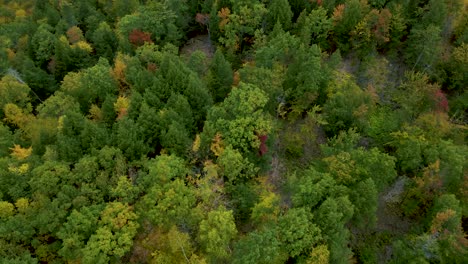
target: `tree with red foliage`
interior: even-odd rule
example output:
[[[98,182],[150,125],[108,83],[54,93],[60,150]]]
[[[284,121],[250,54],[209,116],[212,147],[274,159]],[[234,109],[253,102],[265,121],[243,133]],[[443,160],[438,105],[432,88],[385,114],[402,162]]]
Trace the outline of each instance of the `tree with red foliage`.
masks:
[[[259,155],[261,156],[265,155],[268,151],[268,145],[267,147],[266,142],[268,138],[268,136],[266,135],[259,135],[257,136],[260,141],[259,151]]]
[[[143,45],[145,43],[153,43],[153,41],[151,39],[151,33],[145,32],[138,29],[134,29],[130,32],[129,36],[129,40],[133,45],[138,47],[139,46]]]
[[[439,89],[435,92],[434,96],[434,100],[436,104],[436,110],[440,112],[448,112],[449,109],[448,102],[446,95]]]

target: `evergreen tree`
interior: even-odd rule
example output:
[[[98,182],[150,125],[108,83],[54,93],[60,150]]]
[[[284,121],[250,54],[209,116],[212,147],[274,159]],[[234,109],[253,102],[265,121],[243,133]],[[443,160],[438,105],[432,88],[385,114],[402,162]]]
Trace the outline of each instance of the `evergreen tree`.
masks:
[[[230,91],[233,80],[233,74],[231,66],[229,62],[225,60],[223,53],[218,49],[215,54],[208,71],[207,80],[208,86],[212,95],[214,102],[222,102]]]
[[[288,30],[290,29],[292,22],[293,12],[292,14],[291,8],[288,1],[286,0],[272,0],[271,2],[270,0],[268,7],[267,6],[268,11],[267,20],[268,26],[271,30],[278,21],[280,23],[283,29]]]

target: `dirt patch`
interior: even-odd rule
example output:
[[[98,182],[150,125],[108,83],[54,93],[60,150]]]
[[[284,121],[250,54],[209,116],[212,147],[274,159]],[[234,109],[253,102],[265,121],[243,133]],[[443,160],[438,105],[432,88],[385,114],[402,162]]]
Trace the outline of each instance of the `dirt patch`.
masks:
[[[198,35],[188,40],[186,44],[181,48],[181,55],[186,56],[190,56],[193,52],[198,50],[204,52],[207,58],[211,59],[214,56],[215,48],[210,39],[208,35]]]

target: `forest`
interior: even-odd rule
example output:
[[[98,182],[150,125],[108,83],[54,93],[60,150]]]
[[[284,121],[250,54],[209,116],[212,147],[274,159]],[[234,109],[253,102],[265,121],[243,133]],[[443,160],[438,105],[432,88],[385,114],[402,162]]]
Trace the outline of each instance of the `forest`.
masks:
[[[400,263],[468,263],[468,9],[468,0],[32,0],[0,0],[0,264],[45,263],[95,264],[114,263],[207,264],[214,263],[253,264]]]

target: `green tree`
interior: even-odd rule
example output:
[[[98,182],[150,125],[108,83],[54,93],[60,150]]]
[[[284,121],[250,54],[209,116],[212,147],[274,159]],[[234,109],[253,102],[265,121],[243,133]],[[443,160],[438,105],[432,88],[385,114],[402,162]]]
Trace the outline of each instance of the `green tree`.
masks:
[[[148,168],[149,172],[145,179],[142,180],[145,186],[152,186],[159,182],[164,184],[169,182],[175,179],[184,179],[188,172],[183,159],[173,155],[162,154],[158,156],[154,159],[148,162]]]
[[[173,93],[170,98],[169,98],[165,107],[169,112],[173,112],[172,114],[168,114],[172,120],[177,120],[182,125],[190,132],[194,131],[194,119],[191,107],[187,99],[184,95]],[[176,114],[179,117],[175,117]]]
[[[182,36],[179,28],[177,28],[176,23],[177,16],[173,11],[168,8],[168,4],[165,2],[152,2],[148,4],[140,6],[135,13],[126,15],[119,20],[116,26],[116,30],[118,33],[119,41],[122,49],[128,50],[130,45],[128,38],[130,33],[134,30],[137,29],[141,31],[150,33],[153,40],[157,43],[177,43]]]
[[[186,127],[182,124],[176,121],[172,121],[167,127],[162,129],[161,134],[160,140],[161,146],[167,150],[171,153],[176,154],[181,156],[185,156],[189,148],[192,141],[190,140],[189,132]]]
[[[59,158],[63,160],[70,161],[74,161],[79,159],[83,154],[83,149],[80,140],[78,136],[84,127],[84,118],[80,113],[68,111],[59,121],[60,127],[57,136],[57,149]]]
[[[297,34],[300,38],[303,44],[308,45],[312,44],[316,44],[323,48],[327,47],[327,38],[333,25],[331,19],[327,15],[327,11],[322,7],[317,8],[308,13],[305,10],[301,13],[296,22]]]
[[[333,195],[337,190],[336,185],[337,185],[336,181],[332,178],[330,174],[326,173],[321,173],[313,168],[309,168],[304,172],[304,176],[299,180],[300,182],[296,188],[297,188],[292,198],[295,207],[304,207],[315,208],[323,202],[325,198],[329,195]]]
[[[4,116],[4,108],[6,104],[10,103],[14,104],[28,112],[32,110],[32,107],[30,103],[30,99],[29,95],[31,91],[27,84],[21,82],[12,76],[10,75],[6,75],[1,78],[0,84],[0,117],[3,118]]]
[[[355,83],[349,76],[343,75],[341,80],[335,79],[328,88],[328,99],[323,108],[324,114],[329,125],[325,127],[327,130],[337,132],[342,129],[353,127],[356,127],[361,130],[367,127],[367,116],[373,107],[372,97],[358,86]]]
[[[459,47],[455,47],[451,55],[451,58],[448,63],[448,79],[449,87],[454,90],[461,90],[462,87],[467,87],[468,83],[468,44],[462,43]]]
[[[147,102],[143,102],[139,110],[134,110],[139,112],[139,113],[136,123],[137,127],[141,130],[141,137],[147,145],[154,148],[158,144],[158,140],[160,136],[161,130],[160,132],[160,127],[158,124],[160,120],[158,114],[157,109],[153,107],[148,106]]]
[[[114,57],[117,50],[118,44],[118,39],[114,32],[109,25],[105,22],[101,22],[98,27],[91,35],[91,39],[94,45],[93,45],[96,50],[97,56],[106,58],[108,61],[112,61]]]
[[[66,261],[81,260],[83,257],[83,251],[89,238],[95,231],[98,224],[100,214],[104,208],[104,205],[100,204],[101,205],[93,205],[88,207],[84,207],[79,210],[73,210],[57,233],[57,237],[62,240],[62,246],[58,252]]]
[[[79,112],[80,108],[79,104],[74,97],[68,95],[58,90],[55,94],[49,97],[41,104],[37,108],[38,113],[38,117],[45,118],[49,117],[52,118],[59,118],[69,111],[74,112]]]
[[[258,263],[262,264],[279,263],[284,263],[287,256],[286,254],[282,252],[281,243],[278,239],[277,230],[274,228],[270,228],[264,231],[253,231],[248,233],[248,235],[237,241],[234,248],[233,263],[244,264],[251,264]]]
[[[68,175],[69,175],[70,171],[66,164],[61,162],[47,162],[37,167],[32,171],[32,177],[29,183],[32,192],[38,194],[44,195],[50,198],[56,196]]]
[[[390,48],[394,48],[400,45],[403,37],[404,36],[406,32],[405,31],[407,27],[408,22],[404,16],[404,11],[401,5],[394,5],[389,8],[392,15],[390,21]]]
[[[355,225],[361,228],[365,228],[374,227],[377,221],[377,217],[376,215],[378,203],[378,190],[372,178],[368,178],[360,182],[353,186],[350,196],[350,199],[355,207],[356,211],[354,215],[352,220]]]
[[[267,25],[269,29],[272,29],[274,25],[278,22],[280,23],[283,29],[288,30],[290,29],[292,21],[293,14],[289,3],[287,0],[271,0],[267,8],[268,11],[266,19],[267,21]]]
[[[362,2],[359,0],[346,0],[344,4],[341,4],[335,7],[332,18],[334,23],[334,39],[337,44],[339,48],[342,52],[348,52],[351,47],[349,42],[350,34],[353,30],[363,18],[368,11],[368,7],[366,2]]]
[[[320,228],[322,236],[326,240],[330,247],[330,262],[337,263],[347,263],[352,253],[348,247],[349,231],[344,225],[351,219],[355,209],[347,197],[339,197],[337,198],[327,198],[314,213],[314,221]]]
[[[405,46],[406,46],[405,55],[406,62],[412,69],[416,69],[424,73],[424,72],[433,73],[433,68],[438,60],[441,53],[441,29],[436,26],[432,24],[424,28],[417,26],[413,27],[411,31]]]
[[[232,4],[232,11],[227,7],[223,7],[217,14],[220,20],[218,25],[221,33],[219,40],[228,50],[231,54],[237,51],[242,51],[245,45],[247,45],[245,38],[254,36],[264,17],[267,13],[267,10],[265,6],[262,2],[257,0],[249,1],[239,1],[229,0]]]
[[[136,221],[137,216],[133,211],[132,207],[119,202],[113,202],[106,205],[100,216],[96,231],[90,236],[86,245],[83,249],[83,263],[104,263],[121,258],[131,249],[133,243],[133,239],[137,232],[139,225]]]
[[[279,238],[283,246],[291,257],[296,257],[309,250],[318,242],[322,239],[320,230],[311,220],[312,215],[304,208],[294,208],[288,210],[284,215],[279,218],[278,225]]]
[[[227,146],[218,158],[217,162],[221,170],[221,174],[225,176],[230,182],[240,181],[251,178],[257,174],[258,168],[254,164],[250,163],[248,159],[244,158],[241,153],[237,150],[232,148],[231,146]]]
[[[139,215],[145,217],[154,224],[162,227],[167,228],[174,224],[181,226],[193,227],[195,219],[193,211],[196,201],[195,193],[191,186],[187,186],[182,179],[176,179],[166,183],[157,184],[150,188],[145,196],[141,197],[139,208]]]
[[[264,92],[253,85],[241,83],[238,88],[232,90],[228,97],[220,105],[212,107],[208,115],[204,130],[202,139],[206,147],[210,146],[211,141],[217,133],[221,134],[226,143],[232,145],[233,149],[238,149],[243,153],[256,153],[260,145],[259,135],[268,135],[271,129],[271,122],[267,115],[263,112],[263,108],[268,100]]]
[[[139,4],[137,0],[125,0],[115,1],[109,2],[100,0],[99,2],[98,0],[98,5],[102,8],[104,12],[107,16],[110,21],[118,21],[118,19],[123,17],[128,14],[130,14],[138,10]]]
[[[301,113],[305,110],[309,109],[311,105],[318,97],[320,90],[327,86],[327,69],[321,62],[321,58],[320,49],[314,44],[311,48],[301,46],[295,55],[295,60],[288,68],[285,81],[283,85],[287,102],[291,104],[293,112]]]
[[[207,56],[205,52],[198,50],[196,50],[190,54],[190,56],[187,62],[187,66],[193,71],[197,73],[200,78],[204,77],[208,70]]]
[[[263,67],[252,66],[248,65],[239,70],[241,80],[246,83],[254,85],[263,90],[269,97],[269,99],[265,107],[265,108],[271,115],[275,115],[279,104],[284,95],[282,84],[284,80],[285,73],[285,69],[279,64],[275,64],[272,69]]]
[[[0,158],[2,158],[8,156],[10,153],[9,149],[13,147],[14,141],[14,137],[10,129],[2,124],[0,124]]]
[[[78,99],[82,110],[85,112],[90,108],[91,104],[101,105],[105,100],[107,96],[116,94],[118,88],[117,83],[113,76],[111,74],[111,68],[108,61],[104,58],[101,58],[96,65],[77,73],[73,72],[66,75],[62,83],[61,89],[67,94]]]
[[[207,82],[208,86],[213,98],[214,102],[222,102],[230,91],[233,83],[233,74],[231,66],[229,62],[225,60],[223,53],[218,49],[215,53],[213,60],[212,60],[209,68],[207,78]]]
[[[201,264],[206,263],[205,259],[199,257],[194,253],[195,249],[193,245],[190,237],[188,233],[182,231],[174,225],[173,225],[165,235],[163,239],[164,241],[164,245],[156,251],[152,253],[153,256],[152,263],[180,263],[184,262],[197,263]]]
[[[429,0],[426,6],[424,7],[425,11],[422,15],[421,20],[421,24],[424,25],[428,26],[429,25],[433,25],[442,28],[444,27],[444,23],[447,19],[448,7],[447,1],[441,1]]]
[[[148,153],[149,149],[141,137],[141,133],[139,128],[136,123],[132,120],[126,117],[124,117],[114,124],[113,130],[114,130],[113,136],[114,138],[113,142],[118,148],[122,150],[125,156],[130,160],[137,160],[144,156]]]
[[[204,250],[213,261],[225,259],[230,254],[230,250],[229,246],[232,240],[237,235],[237,231],[232,212],[227,210],[223,207],[219,207],[218,209],[209,212],[206,219],[201,221],[199,227],[199,238],[201,245]]]
[[[434,109],[435,103],[435,96],[440,87],[436,84],[431,84],[427,75],[423,73],[408,72],[410,73],[406,73],[404,82],[400,85],[393,95],[393,100],[400,106],[408,120],[409,121],[413,120],[421,114],[427,111]]]
[[[49,25],[44,23],[39,26],[37,30],[34,34],[31,40],[31,47],[33,51],[35,58],[36,65],[42,66],[49,61],[54,53],[54,44],[57,38],[50,32],[53,30]]]

